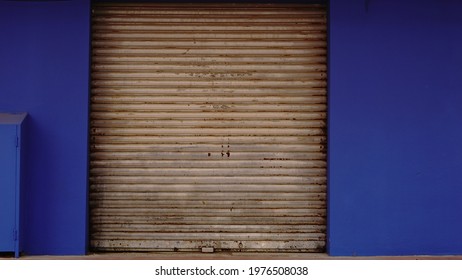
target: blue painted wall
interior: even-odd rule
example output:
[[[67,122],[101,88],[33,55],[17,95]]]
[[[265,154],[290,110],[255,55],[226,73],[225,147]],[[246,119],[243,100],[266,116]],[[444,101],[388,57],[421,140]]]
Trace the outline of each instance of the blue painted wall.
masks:
[[[39,2],[29,1],[0,1],[0,111],[29,113],[28,138],[25,159],[25,216],[26,222],[24,249],[27,254],[85,254],[87,246],[87,182],[89,74],[90,30],[90,0],[85,0]]]
[[[329,151],[329,253],[333,255],[363,255],[462,254],[462,42],[462,2],[457,0],[405,0],[355,0],[351,1],[330,0],[330,26]]]

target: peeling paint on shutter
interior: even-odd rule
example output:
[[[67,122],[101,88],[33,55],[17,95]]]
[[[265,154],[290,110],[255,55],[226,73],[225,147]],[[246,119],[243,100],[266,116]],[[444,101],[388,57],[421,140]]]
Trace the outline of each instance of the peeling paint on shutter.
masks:
[[[199,251],[204,247],[212,247],[216,250],[321,252],[325,250],[326,212],[326,12],[322,5],[166,5],[144,4],[95,5],[93,17],[93,53],[91,123],[91,248],[104,251],[151,251],[162,250]]]

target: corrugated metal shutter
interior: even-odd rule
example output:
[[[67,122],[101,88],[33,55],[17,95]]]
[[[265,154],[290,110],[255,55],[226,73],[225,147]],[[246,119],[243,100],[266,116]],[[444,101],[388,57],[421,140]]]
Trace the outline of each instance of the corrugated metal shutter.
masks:
[[[125,5],[98,5],[94,7],[93,24],[93,55],[91,125],[91,218],[92,224],[91,245],[93,249],[126,251],[141,250],[198,250],[203,247],[248,251],[323,251],[325,246],[326,188],[326,16],[324,7],[316,5],[190,5],[129,4]]]

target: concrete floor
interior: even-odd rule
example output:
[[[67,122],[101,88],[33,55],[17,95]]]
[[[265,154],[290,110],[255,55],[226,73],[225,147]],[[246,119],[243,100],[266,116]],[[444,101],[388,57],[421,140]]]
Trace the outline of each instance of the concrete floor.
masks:
[[[21,256],[20,260],[462,260],[462,255],[452,256],[384,256],[362,257],[333,257],[326,254],[300,253],[247,253],[229,252],[207,253],[193,253],[167,252],[163,253],[157,252],[155,253],[93,253],[83,256]],[[0,260],[14,259],[11,254],[6,255],[0,255]]]

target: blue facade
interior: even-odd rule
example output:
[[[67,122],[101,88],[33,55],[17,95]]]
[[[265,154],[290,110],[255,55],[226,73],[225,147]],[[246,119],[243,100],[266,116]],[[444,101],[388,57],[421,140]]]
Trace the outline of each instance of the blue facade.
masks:
[[[329,254],[334,255],[371,255],[462,254],[462,178],[460,174],[462,167],[462,47],[462,1],[401,1],[397,0],[365,1],[349,1],[333,0],[330,5],[329,124],[329,198]]]
[[[332,255],[371,255],[462,254],[462,222],[458,215],[462,212],[462,180],[459,174],[462,169],[462,60],[462,2],[455,0],[406,0],[329,0],[329,105],[328,142],[329,163],[328,253]],[[88,183],[88,123],[90,60],[90,0],[36,2],[30,1],[0,1],[0,35],[2,39],[0,58],[0,112],[28,112],[30,118],[25,169],[27,190],[25,195],[27,228],[24,249],[27,254],[84,254],[87,249],[88,227],[87,209]]]
[[[0,50],[0,112],[29,112],[28,141],[25,148],[29,151],[25,157],[25,219],[24,251],[29,254],[85,254],[87,246],[87,217],[88,123],[90,31],[90,0],[75,0],[71,1],[0,1]]]

